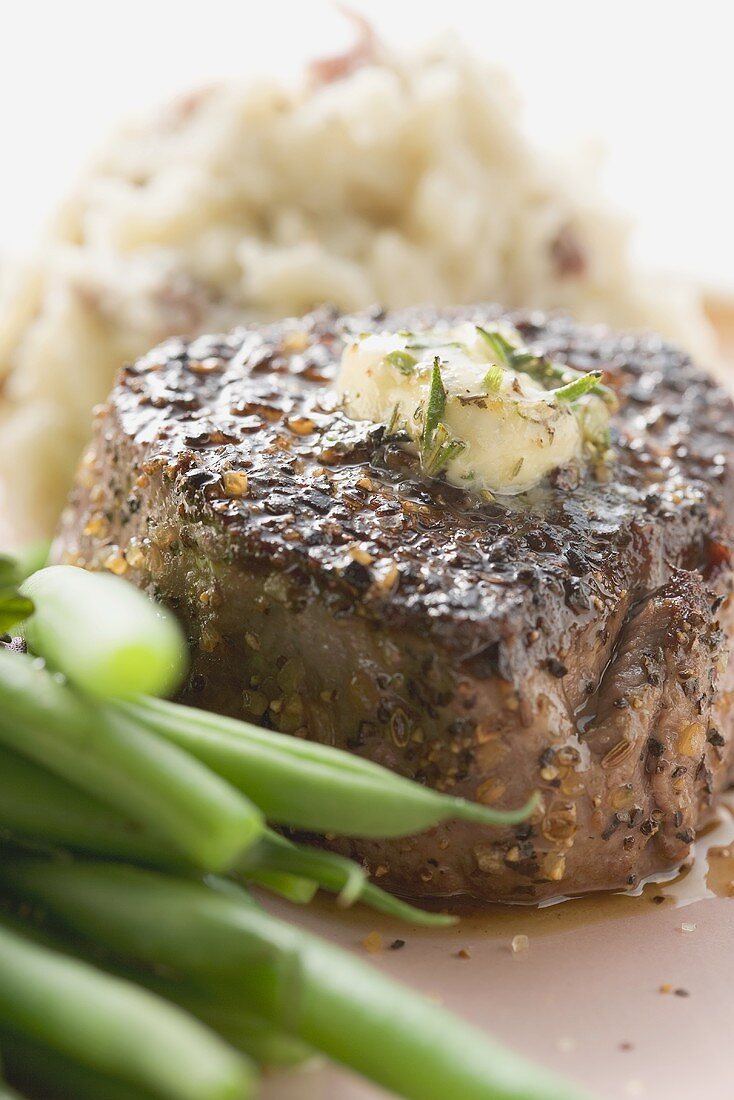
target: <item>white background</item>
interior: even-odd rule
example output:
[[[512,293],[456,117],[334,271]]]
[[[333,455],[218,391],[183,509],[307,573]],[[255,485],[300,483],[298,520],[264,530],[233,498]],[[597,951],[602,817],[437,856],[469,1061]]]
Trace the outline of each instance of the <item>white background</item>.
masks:
[[[710,0],[700,2],[540,0],[409,2],[405,0],[354,1],[353,7],[368,14],[384,37],[409,46],[451,29],[487,58],[511,70],[524,96],[528,129],[536,140],[556,150],[588,138],[603,142],[607,155],[603,178],[606,194],[639,221],[636,250],[648,266],[691,273],[709,285],[734,290],[732,203],[734,192],[734,19],[727,4]],[[0,0],[2,47],[0,58],[0,146],[2,150],[0,250],[21,252],[30,247],[49,209],[71,184],[86,154],[103,138],[115,120],[173,92],[219,77],[267,70],[293,74],[307,57],[337,50],[350,39],[350,29],[334,5],[318,0],[260,0],[256,2],[129,0],[119,3],[85,0]]]

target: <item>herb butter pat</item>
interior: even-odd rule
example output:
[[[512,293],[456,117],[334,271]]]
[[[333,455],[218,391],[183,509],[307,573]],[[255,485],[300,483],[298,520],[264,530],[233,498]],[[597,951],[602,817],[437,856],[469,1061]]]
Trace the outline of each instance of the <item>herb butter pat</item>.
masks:
[[[533,487],[556,468],[588,460],[598,462],[609,450],[608,420],[614,397],[600,381],[600,372],[581,373],[524,348],[517,333],[508,327],[483,327],[468,324],[426,333],[367,334],[352,341],[344,349],[337,386],[347,416],[386,425],[388,432],[419,457],[425,474],[444,477],[450,484],[481,492],[516,495]]]

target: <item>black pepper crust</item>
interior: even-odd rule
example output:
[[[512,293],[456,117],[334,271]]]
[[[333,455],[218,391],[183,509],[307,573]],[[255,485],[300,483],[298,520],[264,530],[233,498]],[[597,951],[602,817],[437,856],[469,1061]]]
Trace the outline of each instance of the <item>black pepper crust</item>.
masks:
[[[555,894],[633,885],[647,874],[680,863],[732,771],[734,677],[726,667],[731,621],[734,409],[727,395],[678,351],[653,336],[616,335],[560,317],[482,307],[340,316],[332,312],[193,341],[169,340],[123,372],[99,418],[55,547],[57,559],[120,573],[176,606],[192,640],[192,672],[183,696],[190,702],[356,751],[419,781],[497,806],[518,805],[534,787],[544,796],[536,819],[502,833],[454,822],[423,837],[387,843],[329,841],[377,870],[382,884],[415,896],[466,892],[478,898],[533,902]],[[350,333],[426,328],[468,320],[484,323],[506,316],[529,345],[581,370],[602,369],[621,402],[611,421],[615,459],[609,468],[560,471],[528,494],[486,504],[440,481],[422,479],[416,463],[379,426],[347,420],[329,388]]]
[[[415,461],[384,437],[383,427],[347,420],[327,388],[337,369],[346,334],[371,330],[422,329],[437,322],[433,310],[339,318],[329,312],[263,329],[237,331],[229,337],[167,342],[123,372],[113,398],[122,430],[142,446],[144,459],[174,475],[179,489],[229,534],[232,554],[293,573],[316,584],[335,611],[360,609],[399,628],[420,625],[459,651],[465,647],[469,627],[473,654],[494,646],[487,659],[502,663],[502,648],[519,622],[541,634],[532,644],[533,657],[559,670],[558,635],[598,615],[600,601],[617,600],[621,591],[639,591],[640,561],[648,556],[650,538],[664,537],[667,565],[705,570],[710,566],[711,542],[727,544],[733,508],[731,442],[734,437],[734,411],[728,396],[697,371],[685,355],[654,337],[615,336],[568,320],[518,312],[506,315],[531,345],[581,370],[602,369],[622,400],[611,429],[617,458],[604,484],[589,471],[571,491],[561,477],[527,494],[487,505],[442,482],[421,480]],[[444,310],[439,319],[487,321],[500,315],[498,308]],[[247,494],[228,497],[222,475],[233,469],[247,474]],[[664,578],[643,576],[648,591]],[[356,542],[365,553],[355,558],[349,552]],[[134,514],[135,491],[125,506]]]

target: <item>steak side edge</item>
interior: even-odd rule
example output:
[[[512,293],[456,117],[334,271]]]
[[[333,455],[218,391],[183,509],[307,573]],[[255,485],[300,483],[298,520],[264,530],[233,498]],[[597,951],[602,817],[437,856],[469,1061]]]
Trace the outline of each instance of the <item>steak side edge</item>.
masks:
[[[527,343],[582,370],[602,367],[621,400],[611,426],[616,459],[609,468],[586,471],[577,483],[562,472],[524,496],[481,503],[443,482],[422,479],[416,462],[374,425],[345,418],[329,388],[348,333],[421,328],[467,319],[486,324],[502,315],[497,306],[340,317],[330,312],[195,341],[170,340],[124,371],[101,410],[56,542],[56,559],[118,573],[167,602],[181,616],[192,645],[192,667],[183,695],[186,702],[354,751],[428,785],[499,807],[517,806],[536,788],[543,798],[532,820],[506,830],[452,822],[419,836],[386,842],[328,839],[324,842],[363,861],[383,886],[414,896],[468,894],[477,899],[528,902],[594,890],[629,887],[684,860],[734,770],[733,676],[727,660],[731,631],[734,410],[728,397],[676,350],[651,337],[620,335],[537,314],[507,314]]]

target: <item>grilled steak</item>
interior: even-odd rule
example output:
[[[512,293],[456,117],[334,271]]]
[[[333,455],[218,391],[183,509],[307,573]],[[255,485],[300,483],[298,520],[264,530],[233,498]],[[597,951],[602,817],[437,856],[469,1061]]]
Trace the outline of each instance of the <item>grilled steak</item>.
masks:
[[[432,328],[439,318],[487,323],[502,315],[494,306],[340,318],[330,312],[221,337],[169,341],[123,372],[97,423],[56,543],[58,559],[122,574],[175,607],[189,632],[194,660],[184,694],[188,702],[357,752],[430,786],[502,807],[516,807],[536,787],[543,801],[532,821],[506,830],[453,822],[426,835],[391,842],[327,841],[366,863],[382,884],[415,896],[467,893],[477,898],[531,903],[556,895],[623,887],[683,861],[734,767],[731,673],[727,671],[731,566],[728,549],[734,497],[732,403],[683,354],[652,337],[621,336],[532,313],[507,315],[527,343],[582,370],[603,367],[622,404],[611,425],[616,459],[610,470],[588,470],[576,484],[565,470],[524,496],[481,503],[442,481],[421,479],[418,463],[377,426],[345,418],[329,388],[347,332]]]

